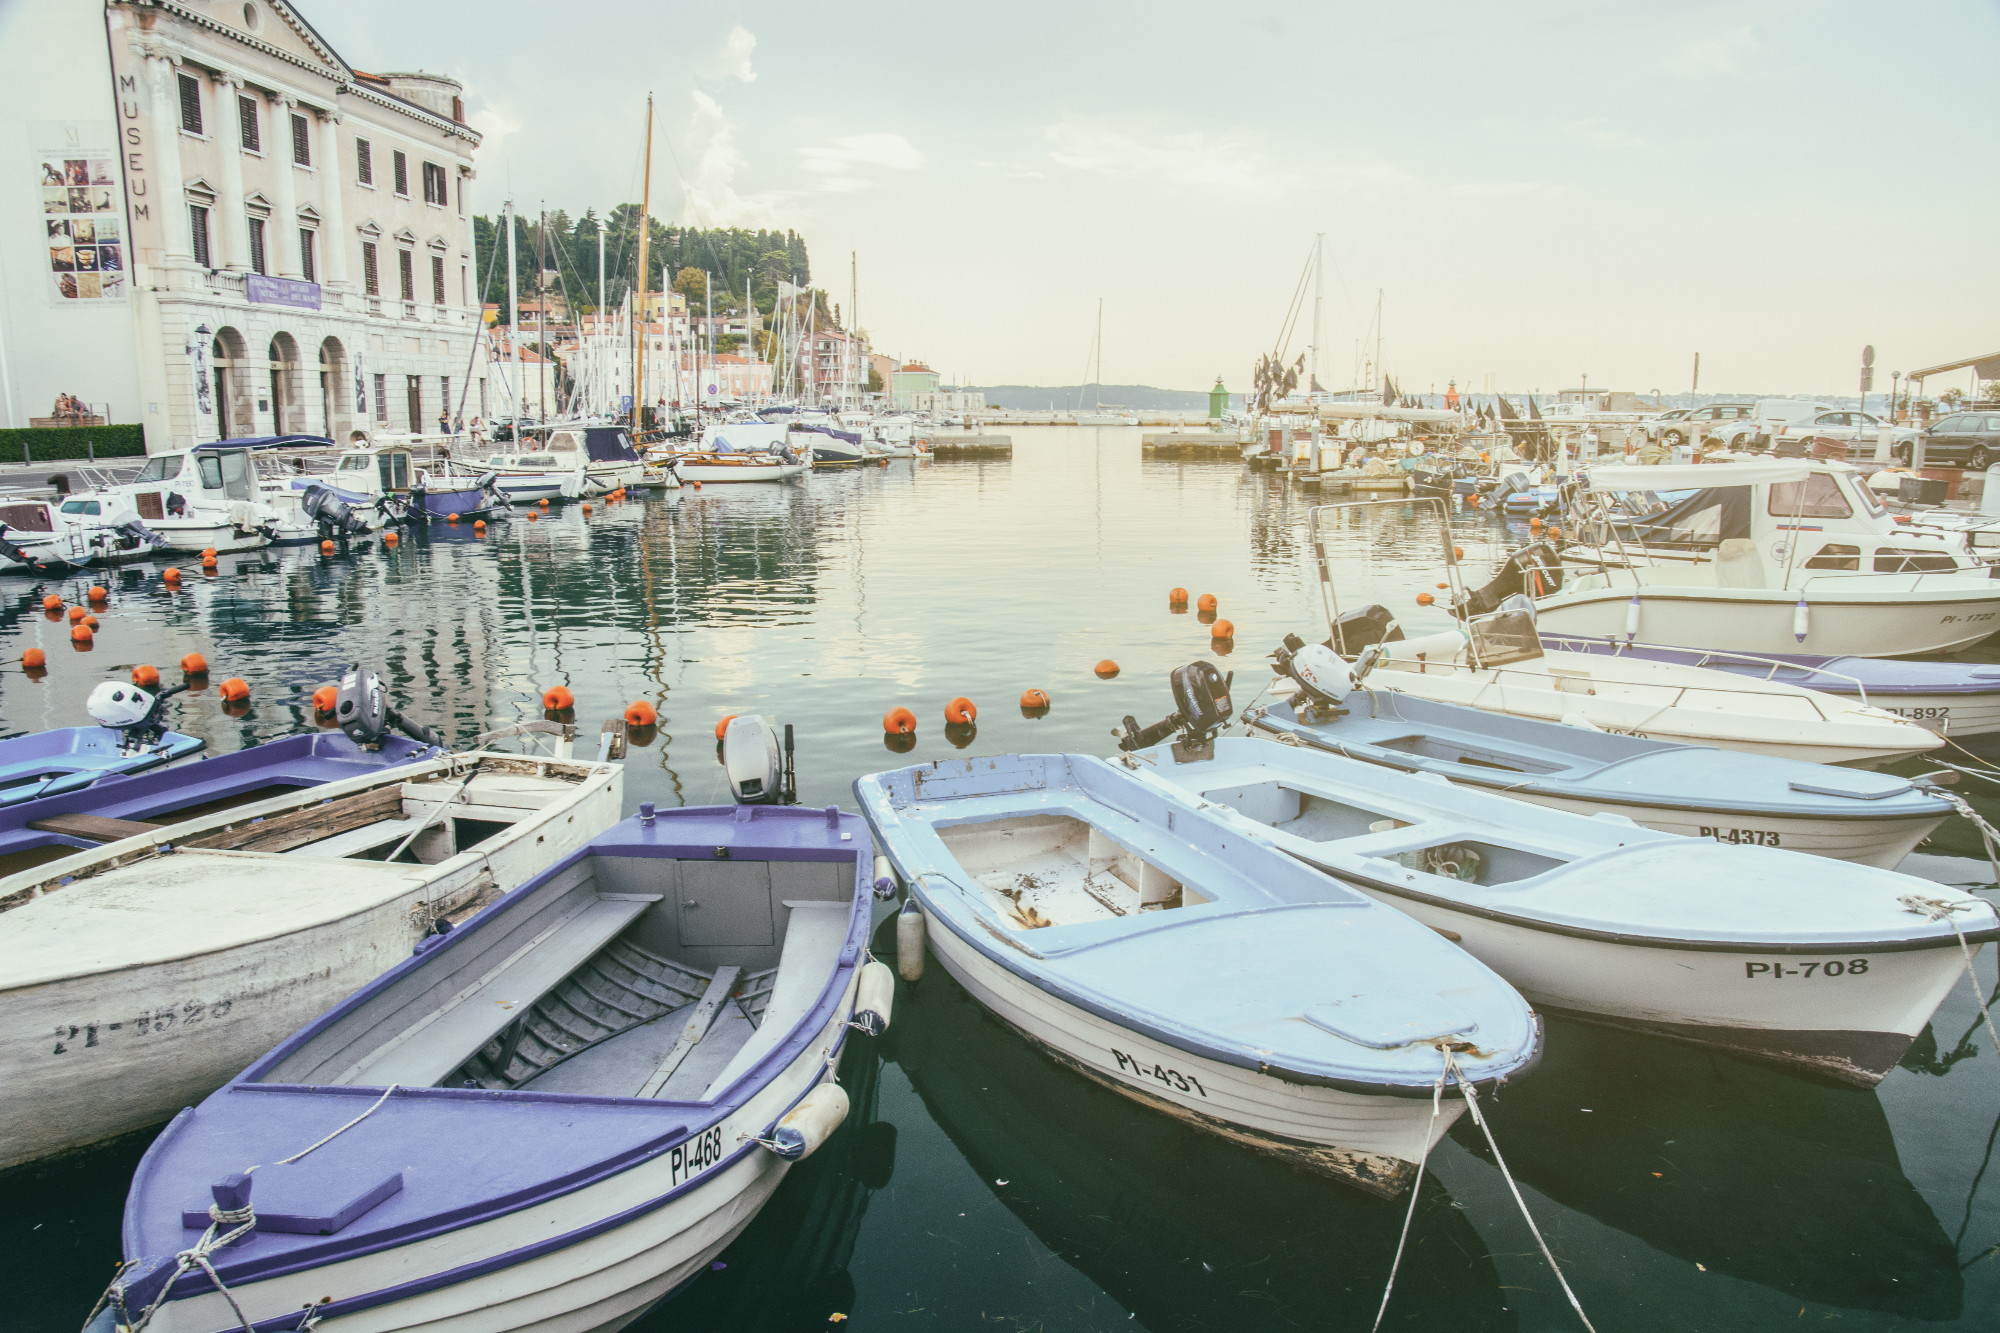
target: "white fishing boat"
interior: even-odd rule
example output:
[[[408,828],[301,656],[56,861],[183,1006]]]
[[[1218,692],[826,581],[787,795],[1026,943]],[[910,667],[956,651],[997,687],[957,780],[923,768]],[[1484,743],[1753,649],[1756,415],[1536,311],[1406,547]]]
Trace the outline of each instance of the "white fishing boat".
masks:
[[[782,454],[760,453],[684,453],[674,456],[670,466],[683,484],[740,483],[781,481],[804,474],[810,465]]]
[[[1564,547],[1559,585],[1533,597],[1543,632],[1601,638],[1613,636],[1673,646],[1764,654],[1802,652],[1829,656],[1900,657],[1962,650],[2000,628],[2000,585],[1964,546],[1963,535],[1901,531],[1871,535],[1844,530],[1860,515],[1884,524],[1879,499],[1846,467],[1792,459],[1679,466],[1593,468],[1584,485],[1578,546]]]
[[[0,1005],[9,1035],[0,1047],[0,1169],[159,1123],[207,1093],[328,1005],[408,955],[412,946],[567,856],[616,819],[622,791],[621,766],[473,750],[361,775],[172,824],[71,815],[65,829],[102,844],[0,879]]]
[[[1720,846],[1643,829],[1616,815],[1583,816],[1530,808],[1421,774],[1394,774],[1336,755],[1253,739],[1221,738],[1209,757],[1183,763],[1164,746],[1125,758],[1138,780],[1224,822],[1242,838],[1289,853],[1445,935],[1514,984],[1537,1007],[1755,1057],[1858,1086],[1873,1086],[1892,1069],[1966,968],[1956,929],[1976,948],[2000,936],[1995,907],[1982,899],[1890,872],[1753,846]]]
[[[618,1330],[701,1273],[750,1223],[795,1162],[815,1151],[847,1116],[850,1099],[835,1077],[846,1039],[888,1027],[894,977],[867,956],[874,858],[861,820],[838,812],[770,806],[652,811],[641,811],[413,956],[309,1024],[163,1131],[137,1170],[125,1209],[124,1262],[92,1321],[93,1333],[149,1324],[150,1333],[207,1333],[244,1326],[276,1328],[308,1311],[330,1329]]]
[[[108,484],[64,498],[60,507],[65,516],[113,527],[137,521],[158,538],[161,552],[196,553],[211,549],[221,554],[257,549],[270,544],[267,526],[272,516],[261,501],[251,451],[271,443],[263,440],[231,440],[151,455],[132,482]],[[140,558],[153,553],[142,546],[124,553],[127,558]],[[108,551],[105,563],[117,562]]]

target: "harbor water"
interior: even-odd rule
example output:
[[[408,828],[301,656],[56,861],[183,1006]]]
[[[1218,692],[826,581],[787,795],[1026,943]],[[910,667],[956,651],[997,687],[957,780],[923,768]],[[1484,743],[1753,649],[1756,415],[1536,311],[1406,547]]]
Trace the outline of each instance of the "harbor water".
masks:
[[[626,759],[625,802],[673,806],[727,802],[714,728],[726,714],[761,712],[796,729],[800,800],[849,806],[855,777],[933,758],[1023,751],[1108,753],[1124,716],[1149,724],[1170,711],[1166,672],[1199,656],[1236,671],[1239,710],[1269,679],[1265,655],[1289,632],[1323,638],[1327,619],[1305,526],[1318,495],[1234,462],[1147,461],[1131,428],[1014,427],[1011,460],[893,463],[768,485],[710,487],[496,522],[482,534],[463,523],[323,556],[315,547],[228,557],[169,592],[152,566],[0,588],[0,662],[43,646],[47,675],[0,674],[0,731],[79,725],[90,687],[150,661],[171,681],[187,652],[251,686],[249,705],[225,708],[214,685],[175,701],[169,719],[219,753],[314,727],[311,693],[353,661],[381,670],[399,709],[457,739],[541,715],[544,690],[573,691],[580,753],[594,751],[600,722],[645,699],[661,717]],[[1228,1330],[1369,1328],[1380,1302],[1407,1204],[1374,1200],[1147,1110],[1054,1064],[988,1016],[934,962],[918,985],[900,987],[890,1033],[852,1041],[841,1073],[856,1109],[828,1147],[800,1166],[714,1269],[632,1327],[643,1332],[786,1329]],[[1827,1086],[1718,1053],[1552,1018],[1544,1061],[1487,1107],[1506,1168],[1599,1330],[2000,1328],[2000,1065],[1962,983],[1897,1070],[1875,1091]],[[1462,1118],[1432,1156],[1384,1327],[1446,1330],[1580,1328],[1474,1122]],[[114,1271],[124,1193],[145,1135],[0,1180],[0,1243],[18,1280],[0,1329],[72,1333]],[[1447,620],[1414,600],[1445,578],[1435,528],[1414,503],[1345,515],[1331,549],[1342,610],[1381,601],[1417,633]],[[1956,819],[1925,849],[1927,873],[1965,884],[1992,880],[1975,835]],[[1470,510],[1452,518],[1474,584],[1527,528]],[[47,591],[76,603],[93,581],[112,591],[93,649],[79,653],[39,603]],[[1235,637],[1215,644],[1199,614],[1167,604],[1173,586],[1215,595]],[[892,749],[880,719],[899,704],[919,719],[912,746]],[[947,729],[943,710],[958,695],[977,703],[976,724]],[[1039,716],[1018,703],[1029,688],[1051,697]],[[1993,818],[2000,804],[1962,786]],[[1990,949],[1979,982],[1996,988]]]

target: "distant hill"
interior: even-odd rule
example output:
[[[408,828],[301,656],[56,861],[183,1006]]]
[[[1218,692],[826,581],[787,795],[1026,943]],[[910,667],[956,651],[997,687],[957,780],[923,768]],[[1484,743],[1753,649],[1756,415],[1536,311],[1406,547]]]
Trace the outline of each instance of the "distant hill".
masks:
[[[1172,411],[1207,411],[1208,390],[1172,390],[1143,385],[1088,384],[1064,386],[1028,386],[1022,385],[970,386],[983,393],[989,407],[1029,411],[1072,410],[1080,404],[1087,409],[1097,402],[1107,409],[1114,408]],[[1239,396],[1232,394],[1232,402],[1240,401]]]

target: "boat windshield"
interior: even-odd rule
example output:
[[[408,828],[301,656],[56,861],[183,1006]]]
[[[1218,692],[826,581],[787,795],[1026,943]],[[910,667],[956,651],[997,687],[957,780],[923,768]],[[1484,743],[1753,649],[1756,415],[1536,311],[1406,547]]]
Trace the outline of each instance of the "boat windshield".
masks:
[[[1880,518],[1888,513],[1887,507],[1869,484],[1865,480],[1858,478],[1850,478],[1843,489],[1851,491],[1858,499],[1863,512],[1872,518]]]
[[[135,483],[141,484],[168,481],[178,476],[182,467],[183,455],[176,453],[156,456],[148,460],[135,479]]]
[[[1837,481],[1831,474],[1815,472],[1803,481],[1775,483],[1770,486],[1767,504],[1767,515],[1774,517],[1791,517],[1831,519],[1852,518],[1852,510]]]
[[[61,512],[68,514],[76,514],[97,515],[101,513],[99,501],[69,500],[62,503]]]

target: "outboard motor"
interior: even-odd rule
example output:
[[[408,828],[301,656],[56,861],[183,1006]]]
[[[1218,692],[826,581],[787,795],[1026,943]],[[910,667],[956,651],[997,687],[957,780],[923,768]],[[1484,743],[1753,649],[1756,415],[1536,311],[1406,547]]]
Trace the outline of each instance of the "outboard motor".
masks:
[[[1350,654],[1357,653],[1369,645],[1402,641],[1405,636],[1392,612],[1380,604],[1370,604],[1355,611],[1343,614],[1334,621],[1335,632],[1328,641],[1336,650]]]
[[[1358,688],[1383,655],[1380,645],[1366,645],[1352,664],[1324,644],[1308,645],[1294,635],[1287,635],[1281,648],[1271,654],[1279,673],[1293,680],[1300,688],[1301,702],[1304,707],[1339,714],[1348,695]]]
[[[1210,662],[1199,660],[1170,672],[1169,680],[1176,711],[1155,724],[1142,728],[1130,714],[1124,718],[1122,732],[1114,730],[1121,750],[1129,752],[1150,747],[1179,733],[1172,752],[1178,761],[1211,757],[1214,737],[1233,715],[1233,705],[1229,695],[1234,673],[1223,674]]]
[[[488,508],[503,508],[507,506],[506,497],[497,489],[497,471],[490,471],[477,478],[475,485],[482,493]]]
[[[1470,591],[1452,610],[1463,619],[1486,614],[1499,608],[1508,597],[1519,594],[1532,598],[1560,591],[1563,580],[1563,568],[1560,555],[1550,543],[1538,541],[1521,548],[1510,555],[1490,582],[1482,588]]]
[[[85,703],[91,717],[101,725],[119,731],[121,748],[126,753],[134,753],[157,743],[167,730],[162,718],[166,699],[189,688],[185,683],[160,691],[156,696],[135,685],[118,682],[103,682],[95,687]]]
[[[316,523],[323,537],[338,535],[345,536],[365,533],[368,529],[367,521],[357,513],[330,488],[316,484],[305,489],[300,502],[302,511]]]
[[[444,748],[445,742],[437,733],[400,715],[388,702],[385,688],[378,674],[355,663],[343,674],[338,683],[334,716],[342,731],[356,744],[364,748],[377,748],[392,727],[424,745]]]
[[[731,719],[717,748],[735,801],[742,805],[797,804],[792,726],[785,725],[782,752],[775,728],[759,715],[741,715]]]

